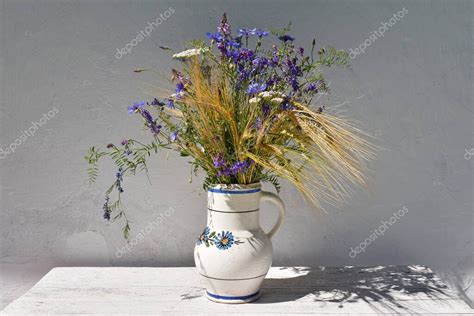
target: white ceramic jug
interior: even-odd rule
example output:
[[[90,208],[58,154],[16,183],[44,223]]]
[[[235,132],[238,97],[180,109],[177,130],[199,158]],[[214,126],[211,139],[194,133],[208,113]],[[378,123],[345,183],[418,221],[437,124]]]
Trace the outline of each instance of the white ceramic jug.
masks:
[[[262,191],[260,183],[248,185],[218,185],[208,190],[208,198],[207,225],[196,244],[194,254],[196,266],[205,281],[206,287],[206,296],[213,301],[225,303],[244,303],[256,300],[260,295],[260,287],[271,265],[272,259],[272,247],[271,238],[281,226],[285,211],[284,202],[275,194],[270,192]],[[267,234],[261,229],[259,218],[259,209],[260,203],[265,201],[273,202],[279,208],[279,217],[273,228]]]

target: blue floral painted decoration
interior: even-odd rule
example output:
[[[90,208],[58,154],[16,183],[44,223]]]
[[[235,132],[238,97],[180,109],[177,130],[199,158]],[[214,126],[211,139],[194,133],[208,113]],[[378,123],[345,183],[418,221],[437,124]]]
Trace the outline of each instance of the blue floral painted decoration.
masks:
[[[230,248],[235,244],[239,244],[244,243],[235,239],[233,233],[229,231],[223,231],[220,233],[216,233],[215,231],[211,231],[209,227],[206,227],[202,233],[199,237],[196,243],[198,245],[204,244],[207,247],[214,246],[220,250],[226,250]]]

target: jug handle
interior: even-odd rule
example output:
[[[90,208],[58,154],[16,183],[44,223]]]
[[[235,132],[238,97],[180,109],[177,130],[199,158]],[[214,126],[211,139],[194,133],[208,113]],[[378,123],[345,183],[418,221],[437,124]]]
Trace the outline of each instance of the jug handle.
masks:
[[[278,218],[275,224],[271,230],[267,233],[265,234],[270,238],[272,238],[274,234],[278,231],[282,224],[284,216],[285,216],[285,207],[283,202],[278,195],[274,194],[275,193],[265,191],[261,191],[260,198],[260,202],[264,202],[268,201],[278,206],[279,212]]]

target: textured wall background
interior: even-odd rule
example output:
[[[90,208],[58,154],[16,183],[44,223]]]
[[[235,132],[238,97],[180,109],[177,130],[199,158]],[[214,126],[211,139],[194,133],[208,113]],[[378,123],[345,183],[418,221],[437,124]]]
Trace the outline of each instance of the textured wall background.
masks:
[[[0,1],[1,145],[3,150],[18,139],[15,152],[0,156],[1,179],[0,230],[3,285],[8,296],[20,291],[15,280],[28,280],[33,271],[45,272],[51,267],[61,265],[193,265],[192,253],[195,239],[205,224],[205,195],[199,195],[200,182],[188,183],[188,165],[176,155],[159,154],[151,166],[151,186],[144,176],[126,179],[124,204],[132,221],[132,238],[151,221],[171,207],[174,211],[146,237],[120,258],[115,254],[125,244],[120,232],[121,224],[107,224],[102,219],[103,192],[114,176],[113,166],[105,164],[96,186],[88,186],[83,156],[90,144],[103,145],[129,136],[147,139],[149,134],[142,132],[140,119],[127,115],[126,106],[145,97],[153,84],[172,89],[163,80],[147,74],[133,74],[132,69],[145,66],[165,72],[171,67],[168,57],[157,46],[167,45],[179,50],[187,40],[203,36],[206,31],[213,31],[222,13],[227,11],[233,27],[283,27],[292,19],[298,43],[308,48],[314,35],[320,43],[348,49],[357,47],[385,22],[404,8],[409,12],[353,60],[351,70],[334,70],[328,73],[332,94],[325,102],[342,107],[362,122],[366,130],[378,137],[377,144],[384,148],[373,166],[372,181],[366,192],[362,191],[344,208],[319,214],[305,205],[295,189],[285,185],[281,194],[288,208],[288,215],[282,229],[274,239],[274,265],[344,265],[427,264],[468,290],[473,274],[473,159],[465,159],[466,150],[473,148],[472,49],[472,1],[412,1],[408,2],[352,1],[162,1],[4,1]],[[354,259],[348,253],[403,206],[409,211]],[[175,12],[120,60],[115,57],[117,50],[127,45],[141,30],[171,7]],[[30,136],[20,136],[49,111],[57,112]],[[263,209],[263,225],[269,228],[274,217],[268,206]]]

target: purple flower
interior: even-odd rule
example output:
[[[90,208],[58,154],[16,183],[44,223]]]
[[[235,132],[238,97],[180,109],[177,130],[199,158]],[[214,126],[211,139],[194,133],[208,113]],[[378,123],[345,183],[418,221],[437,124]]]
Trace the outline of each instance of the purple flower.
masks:
[[[153,119],[153,118],[149,112],[150,111],[144,110],[142,110],[141,113],[144,118],[148,124],[152,124],[154,122]]]
[[[121,145],[124,146],[128,145],[129,141],[125,139],[121,141]]]
[[[284,35],[280,36],[277,38],[284,42],[290,41],[294,41],[295,39],[296,38],[289,36],[291,35]]]
[[[183,90],[184,92],[184,84],[181,82],[179,82],[176,86],[175,92],[178,94],[180,94]]]
[[[219,168],[225,165],[225,162],[223,158],[222,154],[218,154],[218,155],[212,158],[213,160],[214,167]]]
[[[130,113],[131,114],[136,112],[144,106],[145,106],[145,101],[139,101],[141,102],[136,102],[131,106],[128,107],[128,113]]]
[[[299,52],[302,57],[304,54],[304,48],[303,47],[299,47]]]
[[[171,142],[175,142],[178,136],[178,131],[177,129],[170,134],[170,138]]]
[[[126,155],[129,156],[133,153],[130,149],[127,149],[125,152]]]
[[[248,93],[246,94],[253,94],[258,93],[264,91],[267,87],[268,86],[264,83],[260,85],[261,84],[255,83],[253,83],[249,85],[246,92]]]
[[[110,143],[105,147],[108,148],[112,148],[115,146],[111,143]]]
[[[226,13],[224,13],[221,20],[220,24],[217,28],[220,33],[225,36],[229,36],[231,33],[230,25],[229,24],[227,20]]]

